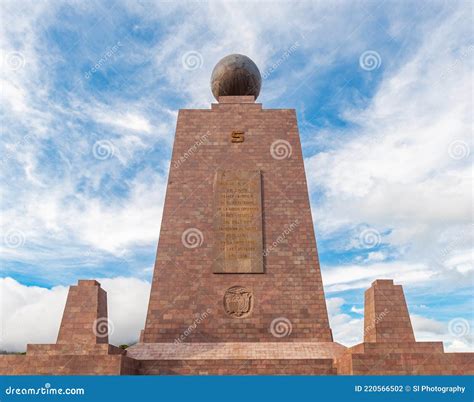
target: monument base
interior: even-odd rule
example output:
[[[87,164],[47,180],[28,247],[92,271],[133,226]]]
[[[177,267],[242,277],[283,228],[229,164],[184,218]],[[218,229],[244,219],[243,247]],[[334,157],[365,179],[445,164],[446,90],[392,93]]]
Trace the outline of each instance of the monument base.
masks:
[[[112,345],[106,344],[91,345],[71,344],[37,344],[33,345],[28,345],[26,355],[8,355],[0,356],[0,375],[121,375],[134,374],[137,372],[138,362],[126,356],[126,351]]]
[[[335,358],[343,354],[346,348],[338,343],[332,342],[239,342],[200,343],[145,343],[137,344],[127,349],[127,355],[141,362],[137,374],[146,375],[188,374],[201,375],[229,375],[296,374],[319,375],[332,375],[337,374],[336,369],[333,363]]]
[[[107,322],[106,295],[100,291],[100,285],[94,281],[80,281],[79,285],[71,287],[72,295],[68,299],[61,327],[58,343],[43,345],[28,345],[26,355],[0,355],[0,375],[337,375],[474,375],[474,353],[444,353],[442,342],[416,342],[412,328],[402,288],[389,280],[377,280],[366,293],[364,343],[348,348],[335,342],[276,341],[272,342],[186,342],[150,343],[141,341],[125,350],[108,344],[107,332],[99,334],[96,322]],[[68,330],[75,331],[75,342],[66,334]]]
[[[394,343],[375,343],[365,342],[347,349],[335,362],[338,374],[347,375],[474,375],[474,353],[444,353],[442,342],[416,342]]]

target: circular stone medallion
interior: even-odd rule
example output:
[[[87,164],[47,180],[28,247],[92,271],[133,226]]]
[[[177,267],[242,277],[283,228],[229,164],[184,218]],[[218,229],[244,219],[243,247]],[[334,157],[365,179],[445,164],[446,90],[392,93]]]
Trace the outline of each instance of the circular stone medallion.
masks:
[[[242,318],[247,316],[251,313],[253,306],[253,296],[252,292],[241,286],[233,286],[225,292],[223,301],[224,305],[225,312],[232,317],[237,318]]]

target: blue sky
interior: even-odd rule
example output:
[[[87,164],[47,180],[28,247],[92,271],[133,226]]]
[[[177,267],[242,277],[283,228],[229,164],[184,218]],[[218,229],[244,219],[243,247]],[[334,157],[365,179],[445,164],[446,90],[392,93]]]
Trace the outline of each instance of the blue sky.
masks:
[[[287,1],[239,2],[156,2],[144,1],[50,2],[2,1],[2,112],[1,168],[3,348],[20,349],[26,341],[52,341],[66,288],[81,278],[103,278],[111,295],[128,288],[129,299],[112,296],[111,309],[149,291],[177,113],[180,108],[209,108],[213,100],[208,81],[216,61],[230,53],[244,53],[254,60],[265,78],[259,100],[265,108],[295,108],[297,112],[326,293],[335,339],[347,345],[361,340],[363,292],[375,278],[393,278],[404,287],[418,338],[442,340],[451,351],[472,349],[473,304],[472,219],[472,67],[473,61],[472,4],[460,1],[380,2],[291,2]],[[132,340],[142,324],[147,298],[142,296],[133,313],[138,317],[131,325],[118,312],[111,312],[117,324],[116,342]],[[40,335],[34,330],[35,312],[50,309],[50,323]],[[21,320],[24,331],[19,335],[14,329]]]

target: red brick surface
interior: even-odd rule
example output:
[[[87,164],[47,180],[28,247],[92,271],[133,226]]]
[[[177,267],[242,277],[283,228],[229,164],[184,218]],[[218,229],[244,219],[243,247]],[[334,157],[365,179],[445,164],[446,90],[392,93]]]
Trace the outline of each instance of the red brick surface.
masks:
[[[210,309],[210,314],[186,338],[186,342],[217,342],[296,341],[301,340],[332,341],[321,278],[295,110],[264,110],[249,97],[223,97],[209,110],[180,110],[178,119],[156,262],[145,330],[143,338],[144,342],[172,342],[189,327],[200,314]],[[214,256],[213,247],[215,240],[213,226],[213,180],[216,169],[239,169],[258,170],[262,171],[263,225],[264,249],[269,249],[292,223],[297,225],[264,259],[264,274],[213,274],[212,269]],[[254,293],[254,306],[251,315],[238,319],[228,316],[223,309],[223,297],[227,289],[233,286],[243,286]],[[196,248],[184,248],[181,239],[183,232],[190,228],[198,228],[203,234],[203,244]],[[282,339],[274,337],[270,331],[272,320],[283,316],[291,322],[292,332]],[[272,143],[278,140],[287,141],[291,147],[291,157],[279,160],[273,158],[271,152]],[[236,144],[231,143],[231,133],[235,130],[245,131],[245,142]]]
[[[334,342],[249,342],[197,343],[193,342],[180,344],[168,343],[158,343],[138,344],[131,347],[127,350],[127,355],[134,358],[140,362],[139,374],[232,374],[237,375],[260,374],[337,374],[333,362],[334,358],[341,355],[347,348]]]
[[[227,360],[223,361],[215,360],[184,360],[142,361],[137,374],[146,375],[224,375],[279,375],[283,374],[290,375],[333,375],[337,374],[332,359],[293,359],[289,360],[283,359],[253,359],[249,360]]]
[[[140,360],[233,360],[270,359],[274,360],[309,359],[333,359],[345,353],[346,347],[335,342],[230,342],[214,343],[212,342],[200,343],[191,342],[178,344],[172,343],[156,343],[136,344],[127,349],[127,356]]]
[[[364,330],[364,342],[414,342],[415,338],[402,287],[399,285],[394,285],[392,280],[375,280],[372,285],[365,293]]]
[[[84,355],[37,355],[31,356],[27,355],[12,355],[0,356],[0,375],[101,375],[135,374],[138,366],[138,362],[123,355],[98,355],[94,354]]]
[[[89,345],[82,343],[75,344],[31,344],[27,345],[27,356],[40,355],[81,355],[92,354],[97,355],[120,354],[124,355],[126,352],[122,349],[110,344],[95,344]]]
[[[107,295],[98,282],[94,280],[80,280],[77,286],[70,287],[57,340],[57,344],[85,344],[108,343],[108,331],[100,332],[107,324]],[[99,333],[96,329],[99,328]]]
[[[354,354],[348,353],[335,361],[335,365],[339,374],[352,375],[474,375],[474,357],[472,353],[422,353],[410,352],[398,353],[387,348],[376,354]]]

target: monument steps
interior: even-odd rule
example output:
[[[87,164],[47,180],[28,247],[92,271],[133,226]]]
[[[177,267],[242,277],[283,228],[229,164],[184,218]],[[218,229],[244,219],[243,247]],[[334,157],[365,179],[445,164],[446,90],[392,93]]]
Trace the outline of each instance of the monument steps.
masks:
[[[286,360],[297,359],[333,359],[343,354],[346,349],[344,346],[335,342],[226,342],[208,343],[185,342],[181,343],[142,343],[136,344],[127,349],[127,356],[141,360],[218,360],[229,359],[233,360],[252,359],[282,359]]]
[[[145,360],[141,361],[136,373],[140,375],[336,375],[337,371],[333,363],[333,359],[251,359],[247,360],[243,359],[219,360]]]

